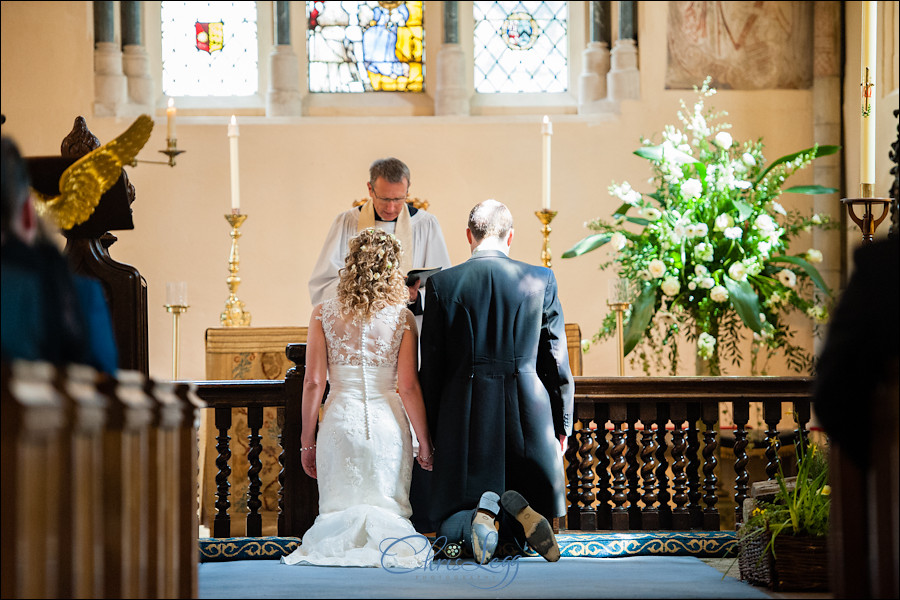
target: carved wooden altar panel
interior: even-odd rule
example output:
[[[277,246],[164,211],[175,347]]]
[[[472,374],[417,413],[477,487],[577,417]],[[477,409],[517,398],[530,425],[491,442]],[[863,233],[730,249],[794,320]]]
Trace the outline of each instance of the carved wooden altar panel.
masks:
[[[287,371],[293,364],[285,355],[287,344],[307,342],[307,327],[225,327],[208,329],[206,333],[206,379],[214,380],[284,379]],[[232,415],[230,468],[231,536],[244,536],[247,512],[249,432],[246,409],[234,409]],[[260,431],[263,449],[260,458],[262,469],[259,474],[261,482],[261,508],[263,535],[277,535],[278,475],[281,469],[278,457],[281,452],[278,438],[281,432],[277,422],[276,408],[265,408],[263,416],[263,425]],[[217,436],[212,411],[203,411],[200,437],[201,459],[200,475],[201,481],[200,522],[211,529],[215,513],[216,475],[217,471],[215,441]]]

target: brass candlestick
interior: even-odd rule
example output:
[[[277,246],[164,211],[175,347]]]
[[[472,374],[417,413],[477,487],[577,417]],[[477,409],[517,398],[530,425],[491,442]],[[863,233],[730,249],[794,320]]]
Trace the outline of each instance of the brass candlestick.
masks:
[[[190,306],[183,304],[167,304],[163,306],[173,315],[173,380],[177,380],[179,377],[180,351],[180,338],[179,321],[180,317]]]
[[[624,347],[623,324],[623,314],[630,306],[630,302],[612,302],[608,301],[607,303],[610,308],[616,312],[617,346],[617,363],[619,376],[624,376],[625,372],[624,367]]]
[[[251,321],[251,314],[244,309],[244,303],[238,299],[235,292],[241,281],[237,275],[239,268],[238,239],[241,235],[239,229],[248,216],[235,212],[224,216],[232,228],[230,233],[232,240],[229,262],[229,276],[226,280],[230,291],[229,298],[226,303],[225,309],[220,316],[220,322],[224,327],[249,326]]]
[[[542,244],[541,258],[542,264],[546,267],[551,268],[551,251],[549,245],[549,235],[551,231],[550,223],[558,213],[547,209],[543,209],[535,212],[542,224],[543,246]]]

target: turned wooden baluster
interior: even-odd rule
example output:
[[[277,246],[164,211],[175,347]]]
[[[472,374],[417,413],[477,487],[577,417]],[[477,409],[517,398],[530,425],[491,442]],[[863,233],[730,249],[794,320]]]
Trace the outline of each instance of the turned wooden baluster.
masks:
[[[262,504],[260,499],[261,489],[261,481],[259,474],[262,469],[262,463],[259,457],[262,451],[260,430],[263,424],[263,407],[247,407],[247,422],[250,433],[248,437],[249,444],[248,455],[249,466],[248,471],[249,484],[248,489],[248,513],[246,519],[246,536],[251,537],[262,537],[262,520],[259,511]]]
[[[642,530],[659,530],[659,514],[657,504],[657,482],[655,472],[657,465],[655,454],[657,448],[656,443],[656,431],[652,428],[656,418],[655,404],[647,403],[642,403],[640,413],[643,429],[641,433],[641,476],[643,484],[643,493],[641,497],[644,505],[642,512]]]
[[[685,470],[688,462],[685,457],[687,446],[685,422],[680,418],[673,416],[675,427],[672,434],[672,457],[673,489],[674,493],[672,497],[675,507],[672,512],[672,528],[677,531],[689,530],[691,526],[689,510],[686,506],[689,500],[687,492],[688,488],[688,480]]]
[[[582,424],[579,433],[579,454],[581,458],[579,465],[579,487],[580,529],[586,531],[593,531],[597,529],[596,511],[593,506],[595,498],[593,491],[595,474],[593,468],[595,462],[593,454],[595,433],[590,427],[590,418],[578,418],[578,422]]]
[[[705,492],[703,500],[706,506],[703,511],[703,530],[720,530],[720,519],[718,509],[716,505],[718,501],[716,490],[718,481],[715,471],[718,462],[715,455],[716,450],[718,446],[716,426],[718,422],[718,406],[715,402],[701,405],[701,420],[705,426],[703,434],[704,444],[702,452],[704,459],[703,471],[704,475],[703,488]]]
[[[579,460],[577,455],[580,444],[577,437],[578,432],[573,430],[573,434],[569,436],[568,443],[565,455],[566,495],[568,505],[566,519],[566,529],[577,530],[581,529],[579,516],[580,512],[579,502],[580,498],[578,469],[579,467]]]
[[[594,421],[597,427],[594,438],[596,443],[594,453],[597,463],[595,470],[597,474],[596,494],[597,502],[597,527],[601,530],[611,530],[611,503],[610,480],[610,461],[608,456],[609,444],[607,437],[606,423],[609,416],[608,406],[604,404],[595,404],[595,410]]]
[[[809,432],[807,425],[810,419],[810,407],[809,403],[793,403],[795,421],[798,427],[794,430],[794,439],[795,447],[799,444],[803,444],[803,456],[807,456],[807,451],[809,447]],[[800,455],[798,451],[797,455],[798,459]]]
[[[767,462],[765,469],[768,480],[774,480],[778,470],[780,443],[777,426],[781,419],[781,401],[774,401],[768,400],[763,402],[764,412],[764,418],[767,428],[765,432],[765,455]]]
[[[668,445],[666,440],[670,409],[669,404],[657,404],[658,427],[656,433],[656,458],[657,466],[656,471],[658,508],[659,516],[659,529],[670,530],[672,526],[668,472],[669,466],[666,455]]]
[[[734,434],[735,438],[734,453],[735,458],[734,469],[736,475],[734,490],[735,505],[734,509],[735,525],[743,522],[743,503],[748,494],[749,473],[746,468],[749,462],[749,457],[746,452],[748,443],[746,426],[749,421],[750,404],[746,401],[733,401],[733,418],[735,427]]]
[[[638,419],[638,412],[637,405],[628,404],[628,429],[626,433],[626,469],[625,473],[628,489],[627,497],[629,502],[629,529],[641,530],[641,509],[638,503],[641,497],[639,476],[640,468],[638,457],[639,453],[639,445],[637,439],[636,423]]]
[[[687,449],[688,467],[687,471],[689,504],[688,508],[691,519],[691,528],[701,528],[703,523],[700,484],[701,486],[700,475],[701,462],[699,458],[700,448],[700,433],[697,427],[700,416],[700,403],[693,403],[687,406],[688,414]]]
[[[230,489],[229,477],[231,473],[229,462],[231,458],[230,439],[228,432],[232,423],[231,408],[215,408],[215,426],[218,431],[216,450],[218,454],[216,459],[217,473],[215,478],[217,490],[216,494],[217,498],[215,505],[217,512],[214,518],[213,533],[213,538],[225,538],[230,537],[230,517],[228,510],[231,504],[229,499]]]
[[[629,530],[629,524],[628,509],[625,505],[627,501],[627,481],[624,471],[626,467],[625,451],[627,446],[624,431],[626,412],[624,405],[617,404],[611,407],[611,413],[610,420],[614,426],[611,435],[612,450],[611,450],[612,496],[613,507],[611,512],[612,530]]]

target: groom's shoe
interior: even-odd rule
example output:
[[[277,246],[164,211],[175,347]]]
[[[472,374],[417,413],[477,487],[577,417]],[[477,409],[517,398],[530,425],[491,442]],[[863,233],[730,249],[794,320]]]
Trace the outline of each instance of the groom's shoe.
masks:
[[[481,564],[486,564],[492,557],[498,544],[499,536],[496,520],[500,510],[498,493],[487,491],[482,494],[473,517],[471,533],[472,537],[473,553],[476,561]]]
[[[531,507],[522,495],[515,491],[509,490],[502,495],[501,506],[522,525],[529,546],[549,562],[557,562],[560,557],[560,550],[549,521]]]

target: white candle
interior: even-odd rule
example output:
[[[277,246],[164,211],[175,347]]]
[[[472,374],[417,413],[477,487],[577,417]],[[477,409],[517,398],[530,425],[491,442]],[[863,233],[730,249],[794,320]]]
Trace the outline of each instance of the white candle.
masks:
[[[876,139],[875,120],[876,96],[875,92],[876,74],[877,1],[864,1],[862,5],[861,68],[862,89],[861,108],[861,139],[860,150],[861,154],[860,173],[860,184],[875,184],[875,145]]]
[[[166,286],[167,294],[167,305],[182,306],[188,306],[187,295],[187,282],[181,281],[179,282],[167,282]]]
[[[542,129],[543,146],[542,147],[542,181],[543,185],[542,202],[542,207],[545,211],[550,209],[551,166],[551,147],[552,125],[548,116],[546,114],[543,118]]]
[[[175,134],[176,130],[175,120],[176,116],[176,109],[174,105],[174,98],[169,98],[166,112],[167,116],[167,139],[177,139]]]
[[[231,188],[231,202],[232,210],[240,212],[239,168],[238,161],[238,138],[239,134],[235,116],[233,114],[228,129],[228,135],[230,139]]]

